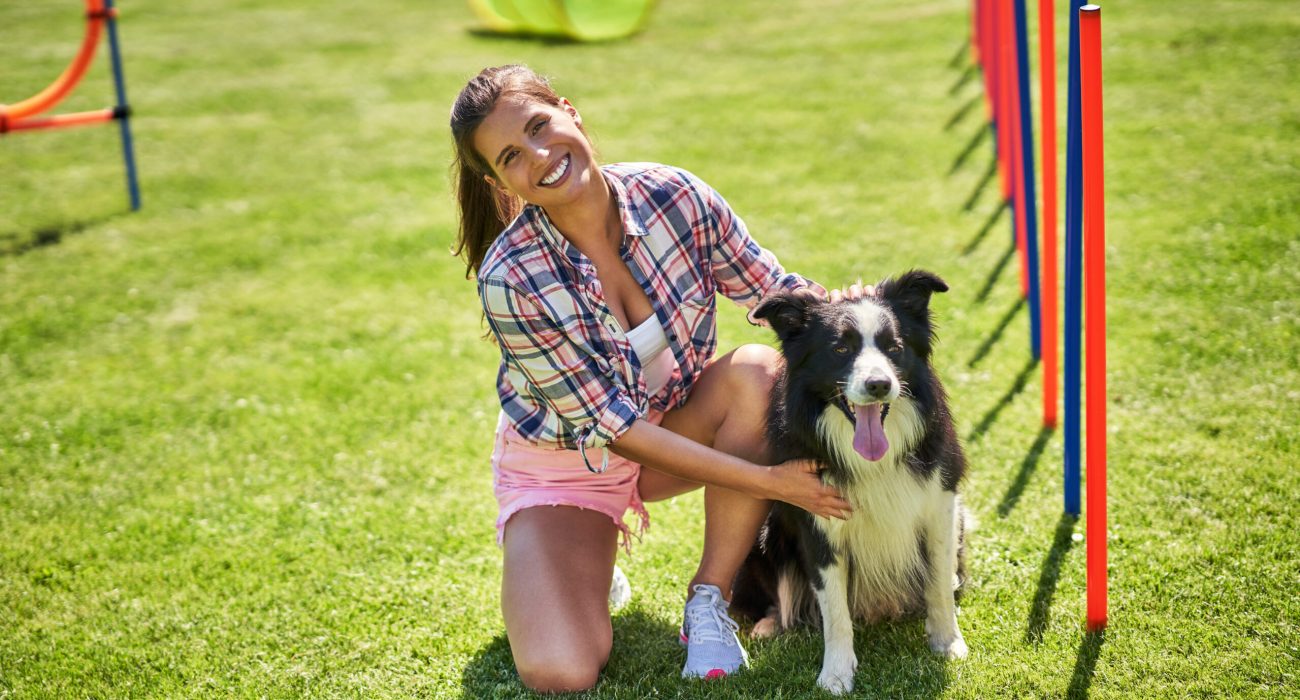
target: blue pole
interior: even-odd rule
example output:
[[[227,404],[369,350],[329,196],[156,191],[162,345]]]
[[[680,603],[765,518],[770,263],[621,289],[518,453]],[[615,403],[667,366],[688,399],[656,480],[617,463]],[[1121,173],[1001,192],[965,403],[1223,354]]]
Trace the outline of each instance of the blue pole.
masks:
[[[1014,6],[1020,111],[1020,128],[1022,135],[1022,170],[1024,198],[1023,202],[1028,266],[1028,298],[1031,352],[1036,361],[1041,358],[1041,330],[1039,270],[1033,137],[1033,122],[1030,92],[1030,75],[1027,36],[1027,17],[1025,0],[1014,0]]]
[[[120,54],[113,0],[106,0],[105,9],[108,13],[107,23],[112,67],[116,93],[117,104],[115,110],[119,127],[123,149],[129,195],[132,211],[138,210],[141,205],[131,133],[129,125],[130,108],[127,102],[124,75]]]
[[[1065,276],[1064,373],[1063,387],[1065,416],[1064,453],[1064,501],[1066,514],[1077,515],[1081,512],[1081,458],[1080,445],[1082,280],[1082,159],[1079,24],[1079,9],[1087,0],[1070,0],[1070,11],[1066,188],[1065,211]]]

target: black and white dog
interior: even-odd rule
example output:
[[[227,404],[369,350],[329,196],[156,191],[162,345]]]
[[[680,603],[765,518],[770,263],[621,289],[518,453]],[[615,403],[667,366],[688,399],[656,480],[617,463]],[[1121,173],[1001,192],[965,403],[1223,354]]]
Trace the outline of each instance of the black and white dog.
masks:
[[[822,480],[839,488],[855,509],[848,521],[818,517],[788,504],[776,502],[756,545],[736,581],[731,609],[758,621],[754,636],[765,636],[803,621],[821,620],[825,642],[823,665],[817,684],[836,694],[852,690],[857,662],[853,646],[853,620],[877,621],[925,611],[929,648],[950,659],[966,657],[967,649],[955,617],[955,595],[964,577],[963,543],[966,515],[956,490],[965,472],[965,459],[950,415],[945,392],[929,361],[935,335],[929,308],[931,294],[949,289],[942,279],[929,272],[913,271],[878,284],[873,295],[857,301],[833,303],[782,293],[761,300],[752,315],[767,320],[779,336],[787,368],[774,390],[768,431],[777,461],[810,457],[823,465]]]

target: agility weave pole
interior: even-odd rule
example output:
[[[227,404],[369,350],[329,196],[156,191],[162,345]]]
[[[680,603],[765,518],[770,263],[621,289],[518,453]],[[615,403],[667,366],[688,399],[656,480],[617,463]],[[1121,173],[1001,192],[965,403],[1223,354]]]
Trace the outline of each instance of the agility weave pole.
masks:
[[[78,53],[72,62],[54,82],[35,96],[12,105],[0,105],[0,135],[11,133],[96,124],[117,121],[123,148],[129,198],[132,210],[140,209],[140,197],[129,122],[130,110],[127,100],[116,23],[117,12],[112,0],[85,0],[87,27]],[[105,25],[107,29],[111,63],[115,86],[116,106],[106,109],[41,117],[39,115],[55,106],[67,96],[81,80],[92,61]]]
[[[1087,509],[1086,517],[1087,627],[1099,631],[1107,624],[1106,342],[1103,124],[1099,7],[1080,0],[1070,0],[1070,16],[1065,205],[1064,480],[1064,509],[1070,515],[1080,515],[1081,452],[1080,447],[1080,408],[1086,409]],[[1054,10],[1052,0],[1039,0],[1040,72],[1044,212],[1042,286],[1037,288],[1035,250],[1032,138],[1024,0],[976,0],[972,7],[972,51],[982,72],[996,144],[996,159],[1003,178],[1003,199],[1013,206],[1015,240],[1022,256],[1022,291],[1030,300],[1031,343],[1035,357],[1043,358],[1043,425],[1050,428],[1056,425],[1057,356],[1056,135]],[[1082,381],[1084,346],[1086,342],[1086,386]]]
[[[1106,449],[1107,445],[1106,398],[1106,323],[1102,80],[1100,38],[1101,7],[1089,4],[1079,10],[1083,167],[1084,252],[1086,307],[1086,335],[1087,495],[1087,620],[1090,629],[1102,629],[1107,623]]]

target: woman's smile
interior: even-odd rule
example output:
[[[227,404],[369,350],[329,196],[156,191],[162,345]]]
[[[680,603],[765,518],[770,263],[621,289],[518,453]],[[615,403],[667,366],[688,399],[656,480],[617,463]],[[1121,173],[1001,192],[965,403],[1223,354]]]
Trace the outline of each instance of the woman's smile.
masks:
[[[539,185],[545,187],[555,186],[568,174],[571,161],[571,156],[566,154],[550,172],[546,177],[539,181]]]

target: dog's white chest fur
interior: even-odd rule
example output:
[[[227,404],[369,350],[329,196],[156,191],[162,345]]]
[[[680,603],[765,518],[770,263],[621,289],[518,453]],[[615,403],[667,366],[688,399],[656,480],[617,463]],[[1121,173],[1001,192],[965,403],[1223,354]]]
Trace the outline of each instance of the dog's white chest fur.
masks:
[[[868,461],[851,449],[854,427],[840,409],[829,407],[818,420],[818,428],[828,444],[841,448],[840,460],[854,470],[855,480],[845,495],[855,510],[850,520],[816,518],[817,526],[827,537],[836,554],[849,562],[848,601],[854,616],[869,621],[898,616],[906,602],[916,600],[921,582],[914,576],[922,562],[919,537],[927,519],[934,517],[934,505],[943,492],[937,471],[931,479],[921,481],[903,461],[922,436],[924,426],[914,404],[903,397],[893,403],[884,425],[891,448],[879,462]]]

